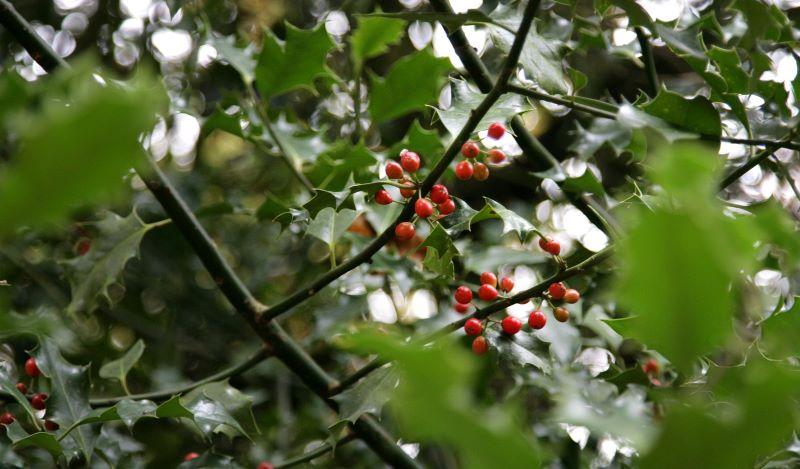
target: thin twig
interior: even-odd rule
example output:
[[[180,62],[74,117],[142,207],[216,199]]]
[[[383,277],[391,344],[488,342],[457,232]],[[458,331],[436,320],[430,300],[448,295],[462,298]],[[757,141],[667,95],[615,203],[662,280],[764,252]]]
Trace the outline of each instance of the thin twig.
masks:
[[[660,88],[658,74],[656,68],[652,47],[647,34],[642,27],[636,25],[635,31],[639,43],[646,72],[650,88],[650,94],[653,98],[657,95]]]
[[[355,435],[349,434],[337,441],[335,445],[329,443],[325,443],[314,449],[296,457],[274,465],[275,469],[284,469],[296,466],[313,460],[324,454],[332,451],[337,448],[355,440]]]
[[[11,3],[7,0],[0,0],[0,22],[20,43],[33,59],[47,71],[51,72],[60,66],[62,67],[66,66],[66,62],[53,50],[51,46],[38,35],[30,24],[19,14]]]

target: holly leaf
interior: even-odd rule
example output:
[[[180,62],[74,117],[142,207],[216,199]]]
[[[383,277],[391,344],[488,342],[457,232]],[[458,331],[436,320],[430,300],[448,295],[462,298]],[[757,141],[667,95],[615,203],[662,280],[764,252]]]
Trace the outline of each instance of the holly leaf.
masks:
[[[797,348],[797,342],[800,338],[800,301],[795,297],[792,308],[786,311],[776,313],[761,322],[761,336],[759,342],[759,347],[768,357],[776,359],[785,359],[791,357],[799,356],[800,352]]]
[[[451,237],[455,237],[465,231],[471,231],[472,224],[487,219],[493,218],[494,216],[491,206],[487,204],[479,211],[474,210],[464,201],[456,197],[452,196],[457,208],[455,212],[443,219],[439,222],[447,226],[446,231]]]
[[[221,36],[211,35],[207,40],[208,44],[214,47],[218,54],[218,58],[222,59],[233,67],[240,75],[245,85],[249,86],[255,78],[256,61],[253,57],[253,52],[250,44],[244,48],[237,47],[235,43],[235,37],[231,35],[227,36]]]
[[[534,342],[532,336],[519,334],[519,337],[515,337],[509,336],[494,329],[488,329],[486,334],[491,349],[497,350],[499,359],[501,363],[511,364],[512,363],[520,367],[530,365],[546,374],[551,373],[551,365],[546,361],[528,349],[534,347]]]
[[[392,146],[389,152],[390,155],[399,155],[402,149],[407,149],[412,150],[420,155],[424,166],[430,168],[436,165],[443,154],[444,145],[438,133],[434,130],[428,130],[422,127],[417,119],[411,125],[402,141],[399,142]]]
[[[333,42],[322,24],[310,30],[301,30],[287,22],[286,27],[286,40],[282,41],[276,37],[272,31],[268,29],[265,35],[261,52],[258,58],[255,70],[255,79],[259,91],[264,98],[275,96],[299,88],[305,88],[313,91],[314,80],[318,77],[331,74],[325,63],[327,55],[334,46]]]
[[[662,89],[653,100],[643,105],[642,109],[649,114],[657,117],[682,129],[707,135],[719,136],[721,132],[721,126],[719,114],[707,98],[700,96],[688,99],[676,93]]]
[[[61,220],[77,207],[104,200],[123,189],[122,178],[142,155],[139,136],[150,129],[164,100],[163,89],[142,74],[138,81],[125,86],[110,85],[101,87],[93,77],[89,66],[74,79],[86,89],[74,92],[70,99],[52,97],[44,100],[42,113],[18,120],[19,150],[0,178],[0,236],[7,234],[17,227],[24,225],[40,226]],[[74,71],[65,71],[49,80],[58,80]],[[48,197],[42,197],[42,191],[46,189]]]
[[[571,88],[570,82],[562,64],[562,58],[559,50],[563,45],[555,41],[539,35],[532,27],[525,41],[519,61],[527,78],[533,81],[542,89],[551,94],[570,94]],[[493,44],[504,54],[508,54],[515,38],[515,34],[499,27],[491,27],[491,35]]]
[[[55,342],[49,339],[40,341],[38,348],[32,353],[43,376],[49,378],[51,392],[47,402],[48,414],[49,419],[59,424],[60,428],[68,428],[93,412],[89,404],[89,395],[90,387],[88,366],[76,366],[66,361],[61,354]],[[87,461],[91,461],[92,455],[97,434],[91,427],[82,425],[69,435],[74,441]]]
[[[450,61],[444,58],[436,58],[428,48],[415,53],[405,56],[397,61],[383,78],[370,73],[371,92],[370,96],[369,111],[373,119],[377,122],[384,122],[411,112],[422,109],[428,104],[437,100],[446,73],[451,67]]]
[[[28,416],[31,422],[38,422],[38,418],[36,416],[36,412],[31,406],[28,400],[16,387],[18,380],[14,371],[15,369],[11,361],[0,360],[0,391],[12,397],[24,410]]]
[[[374,173],[369,170],[379,161],[372,151],[368,149],[362,141],[354,145],[345,140],[341,140],[317,157],[313,167],[307,173],[308,178],[316,187],[332,191],[339,191],[346,190],[352,182],[362,183],[371,182],[374,178]]]
[[[576,123],[577,131],[575,140],[569,145],[569,151],[573,152],[584,161],[592,157],[601,148],[606,146],[613,150],[615,154],[619,155],[626,151],[630,152],[638,159],[642,159],[646,156],[647,142],[642,130],[635,130],[612,119],[594,119],[588,128],[583,128],[580,123]]]
[[[314,219],[308,225],[307,233],[321,240],[332,250],[337,242],[355,220],[357,216],[357,211],[349,209],[344,209],[337,212],[333,207],[326,207],[320,211]]]
[[[59,456],[63,453],[63,449],[56,437],[53,433],[45,432],[37,432],[29,435],[16,420],[15,422],[5,426],[6,430],[6,434],[16,449],[23,449],[29,447],[37,447],[45,450],[55,457]]]
[[[139,246],[144,235],[156,225],[144,224],[133,210],[128,216],[123,218],[112,212],[106,212],[103,219],[93,224],[98,232],[87,254],[62,262],[71,287],[72,299],[67,308],[67,313],[89,312],[97,306],[97,300],[102,297],[111,302],[108,292],[108,287],[120,279],[126,264],[130,259],[138,256]]]
[[[685,131],[676,129],[662,119],[647,113],[628,103],[625,103],[619,107],[617,114],[617,121],[623,125],[631,129],[651,129],[670,143],[680,140],[698,138],[697,134],[692,133]]]
[[[453,258],[459,254],[458,250],[453,243],[451,237],[441,224],[437,224],[422,244],[417,248],[425,253],[423,264],[427,269],[439,275],[446,276],[453,278],[454,274]]]
[[[457,135],[466,123],[471,113],[483,100],[485,95],[472,85],[461,79],[451,79],[452,103],[448,109],[436,109],[442,123],[452,135]],[[516,95],[507,92],[501,96],[476,126],[476,130],[486,129],[492,122],[504,122],[523,110],[522,100]]]
[[[383,407],[391,398],[399,382],[399,375],[395,366],[385,366],[364,377],[354,385],[333,398],[339,405],[339,423],[347,421],[353,423],[365,413],[372,413],[379,416]]]
[[[400,41],[404,33],[406,22],[401,19],[376,16],[358,15],[358,24],[351,37],[351,52],[356,71],[360,70],[364,61],[369,58],[383,54],[388,50],[389,46]]]
[[[122,357],[107,363],[100,368],[99,375],[102,378],[119,380],[127,393],[127,375],[141,357],[145,348],[145,343],[140,339],[130,347]]]
[[[521,242],[525,242],[530,233],[536,232],[535,227],[528,221],[511,210],[508,209],[501,204],[489,198],[484,197],[485,204],[490,207],[493,213],[500,218],[503,223],[503,235],[507,234],[511,232],[515,232]]]

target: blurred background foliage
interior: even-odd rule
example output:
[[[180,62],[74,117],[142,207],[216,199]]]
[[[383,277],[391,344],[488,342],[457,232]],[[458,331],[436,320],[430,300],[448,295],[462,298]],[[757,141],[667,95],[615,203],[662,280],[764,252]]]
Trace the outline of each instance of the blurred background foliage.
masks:
[[[359,368],[373,351],[397,360],[337,398],[346,410],[340,419],[274,359],[231,378],[230,386],[204,387],[154,408],[137,406],[134,420],[104,425],[96,444],[105,455],[92,458],[92,466],[175,467],[189,450],[204,454],[194,467],[253,466],[260,460],[279,462],[328,442],[346,420],[369,410],[402,437],[403,449],[429,467],[486,467],[494,462],[559,467],[686,467],[793,466],[800,457],[796,423],[797,255],[796,227],[800,198],[793,182],[800,173],[796,151],[784,147],[717,194],[718,180],[757,153],[752,146],[712,141],[720,136],[777,140],[794,136],[797,120],[797,2],[677,0],[544,2],[514,83],[544,93],[581,97],[617,119],[595,118],[562,105],[507,94],[492,111],[492,120],[504,121],[516,114],[560,163],[561,175],[518,147],[511,135],[493,143],[513,158],[482,182],[444,177],[464,222],[488,203],[512,210],[498,220],[449,227],[453,243],[440,233],[427,242],[455,260],[438,264],[395,244],[281,318],[287,329],[326,370],[341,378]],[[347,188],[376,180],[382,163],[407,147],[420,153],[430,169],[480,99],[438,20],[459,26],[492,73],[498,70],[520,17],[518,2],[450,0],[453,10],[470,16],[432,16],[432,6],[421,0],[381,1],[163,0],[23,0],[13,5],[73,68],[48,76],[5,30],[0,30],[0,220],[1,338],[4,363],[20,365],[37,343],[28,333],[48,333],[57,348],[40,347],[42,362],[69,375],[73,364],[92,364],[67,394],[98,397],[169,389],[206,377],[250,357],[262,345],[224,300],[212,279],[134,172],[143,147],[168,173],[234,268],[262,303],[274,304],[360,250],[400,212],[396,206],[378,207]],[[624,227],[617,258],[569,281],[584,297],[570,309],[574,321],[548,327],[512,340],[490,335],[493,352],[484,358],[468,356],[464,339],[427,349],[403,347],[383,336],[351,333],[360,328],[422,335],[459,318],[450,305],[452,288],[488,270],[514,275],[517,293],[545,279],[555,268],[527,234],[532,226],[562,242],[562,256],[572,265],[609,246],[612,240],[564,197],[563,189],[591,194]],[[50,467],[47,438],[15,451],[2,436],[0,461],[4,467]],[[376,467],[382,463],[362,443],[354,441],[315,461],[322,466]],[[649,29],[662,92],[652,93],[635,30]],[[313,224],[322,213],[356,222],[327,243]],[[64,439],[66,457],[79,466],[93,453]],[[687,131],[713,137],[702,146],[679,146]],[[196,410],[210,401],[225,419],[204,421]],[[507,313],[526,319],[531,305],[512,305]],[[640,366],[653,358],[663,371],[647,375]],[[18,374],[13,368],[0,376],[13,385]],[[195,422],[141,416],[187,416]],[[312,197],[301,179],[322,190]],[[420,225],[420,243],[430,232]],[[618,282],[609,274],[621,265]]]

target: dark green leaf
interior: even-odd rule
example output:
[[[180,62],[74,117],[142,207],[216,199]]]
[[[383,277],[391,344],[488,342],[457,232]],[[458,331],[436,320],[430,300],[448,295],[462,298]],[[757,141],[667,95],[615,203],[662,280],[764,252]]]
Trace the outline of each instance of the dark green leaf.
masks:
[[[107,363],[100,368],[99,374],[100,378],[113,379],[120,381],[125,389],[127,389],[127,375],[136,364],[141,357],[145,348],[145,343],[140,339],[130,347],[126,353],[120,358]]]
[[[549,93],[566,95],[571,93],[572,87],[562,64],[562,57],[559,51],[561,44],[537,34],[535,28],[531,28],[526,39],[519,62],[525,72],[527,78],[536,83],[540,88]],[[502,28],[494,27],[491,31],[492,41],[497,48],[504,53],[508,53],[516,35]]]
[[[366,59],[380,55],[386,52],[390,45],[397,43],[402,37],[406,22],[401,19],[376,16],[358,16],[358,25],[350,39],[351,43],[351,51],[356,68],[356,70],[360,70],[362,64]]]
[[[469,118],[471,111],[477,107],[485,97],[477,88],[460,79],[451,79],[452,101],[451,106],[445,110],[438,109],[437,112],[442,123],[453,136],[458,134]],[[492,122],[504,122],[523,110],[523,104],[519,97],[513,94],[508,93],[501,96],[476,126],[476,130],[485,130]]]
[[[63,450],[55,435],[47,432],[38,432],[29,434],[21,427],[19,423],[15,421],[10,425],[5,426],[7,435],[17,449],[21,449],[32,446],[40,448],[45,450],[55,457],[60,456]]]
[[[235,43],[235,38],[232,36],[210,36],[207,42],[214,47],[218,54],[219,58],[229,63],[240,75],[244,83],[248,86],[253,82],[255,75],[256,62],[253,56],[253,52],[249,46],[245,48],[238,48]]]
[[[344,209],[337,212],[333,207],[326,207],[320,211],[314,219],[308,225],[307,233],[319,239],[328,245],[329,249],[333,249],[336,243],[357,217],[357,212],[350,209]]]
[[[707,135],[719,136],[721,132],[721,127],[719,113],[705,97],[700,96],[690,99],[685,98],[677,93],[665,90],[660,90],[657,96],[650,102],[642,106],[646,112],[676,126],[680,129]]]
[[[394,366],[385,366],[370,374],[350,388],[333,398],[340,406],[339,415],[340,421],[354,422],[362,415],[366,413],[372,413],[380,417],[381,409],[390,399],[399,382],[398,371]]]

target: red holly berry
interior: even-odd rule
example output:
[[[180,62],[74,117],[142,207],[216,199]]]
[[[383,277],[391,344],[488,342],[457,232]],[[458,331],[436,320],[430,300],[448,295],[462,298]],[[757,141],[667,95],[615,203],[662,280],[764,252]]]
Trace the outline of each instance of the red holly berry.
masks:
[[[510,292],[514,287],[514,280],[509,277],[503,277],[500,282],[500,287],[502,291],[506,292]]]
[[[650,375],[651,374],[658,374],[660,370],[660,366],[657,360],[651,358],[643,364],[642,368],[645,373]]]
[[[480,281],[482,285],[487,284],[493,286],[493,287],[497,285],[497,278],[495,274],[491,272],[483,272],[480,276]]]
[[[48,431],[55,431],[59,429],[60,428],[59,424],[51,420],[45,420],[44,423],[45,429]]]
[[[388,161],[385,166],[385,172],[387,177],[391,179],[402,179],[404,174],[402,166],[398,163],[394,161]]]
[[[455,311],[460,314],[465,314],[469,309],[469,305],[456,302],[454,306]]]
[[[401,154],[401,164],[403,168],[407,171],[411,173],[415,173],[419,169],[420,165],[420,158],[418,154],[412,151],[406,151]]]
[[[33,377],[37,377],[42,373],[38,367],[36,360],[32,357],[26,361],[25,366],[25,371],[28,376]]]
[[[522,322],[518,318],[511,316],[507,316],[502,320],[501,325],[503,330],[506,334],[513,335],[519,332],[522,326]]]
[[[80,238],[74,246],[74,251],[78,256],[82,256],[89,252],[91,245],[91,240],[87,238]]]
[[[529,315],[528,323],[530,327],[537,330],[542,329],[546,325],[547,319],[546,315],[540,310],[535,310]]]
[[[473,352],[477,355],[481,355],[485,354],[488,350],[488,343],[484,336],[477,336],[473,341],[471,347]]]
[[[499,164],[505,161],[506,157],[505,153],[499,149],[493,149],[488,151],[489,160],[495,164]]]
[[[24,383],[20,382],[19,381],[16,385],[17,390],[21,393],[24,394],[28,393],[27,392],[27,387]]]
[[[577,290],[573,289],[567,289],[565,293],[563,298],[565,302],[572,304],[576,303],[578,302],[580,298],[580,294]]]
[[[484,164],[479,162],[475,162],[473,169],[473,176],[475,180],[482,181],[488,179],[490,173],[489,168]]]
[[[434,211],[433,205],[430,201],[426,199],[420,198],[415,203],[415,213],[421,218],[426,219],[432,215]]]
[[[463,304],[468,304],[472,301],[473,295],[471,290],[466,286],[459,286],[454,293],[454,297],[457,302]]]
[[[488,129],[488,136],[494,139],[500,139],[504,134],[506,130],[503,124],[498,122],[495,122],[490,125]]]
[[[432,201],[437,204],[441,204],[445,202],[450,199],[448,189],[444,185],[440,184],[435,184],[431,189],[429,196]]]
[[[479,298],[484,301],[491,301],[497,298],[498,293],[495,287],[491,285],[485,284],[479,288],[478,293]]]
[[[477,336],[482,333],[483,327],[480,320],[474,318],[470,318],[465,322],[464,329],[467,335],[473,336]]]
[[[200,456],[198,453],[194,452],[190,452],[185,455],[183,459],[184,462],[187,462],[197,458]]]
[[[391,196],[387,190],[381,189],[376,192],[375,196],[375,200],[378,204],[383,205],[387,205],[392,204],[393,200]]]
[[[538,241],[539,246],[542,250],[546,251],[546,247],[547,245],[551,240],[551,238],[547,237],[540,237]]]
[[[15,421],[15,418],[13,414],[9,412],[4,412],[6,413],[0,414],[0,424],[5,425],[9,425]]]
[[[557,307],[554,311],[554,317],[560,322],[566,322],[569,320],[570,314],[568,310],[562,307]]]
[[[30,403],[33,408],[37,410],[44,410],[46,407],[45,401],[47,400],[48,396],[44,393],[37,393],[31,397]]]
[[[566,292],[566,287],[561,282],[557,282],[551,284],[548,288],[548,292],[552,299],[558,300],[563,298]]]
[[[454,212],[456,208],[455,202],[451,199],[448,198],[445,202],[438,205],[438,208],[441,215],[448,215]]]
[[[463,143],[461,150],[462,155],[466,158],[471,158],[469,159],[476,158],[480,153],[480,149],[477,143],[470,141]]]
[[[413,238],[415,234],[415,229],[413,225],[409,222],[400,222],[395,228],[395,236],[400,240],[409,240]]]
[[[413,197],[416,192],[416,189],[412,188],[401,188],[400,191],[401,195],[405,198],[409,198]],[[402,184],[407,186],[412,185],[412,181],[408,179],[401,179],[399,182]]]
[[[274,469],[274,466],[270,463],[265,461],[258,464],[257,469]]]
[[[540,238],[539,243],[540,248],[554,256],[559,255],[561,250],[560,243],[548,237]]]
[[[456,177],[462,180],[467,180],[471,178],[474,172],[473,165],[468,161],[464,160],[456,165],[455,170]]]

